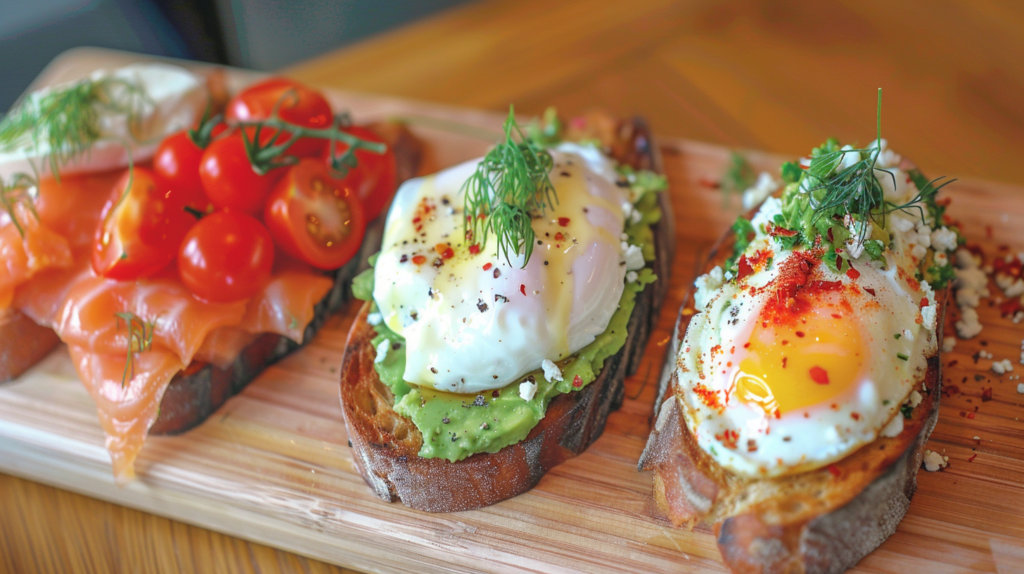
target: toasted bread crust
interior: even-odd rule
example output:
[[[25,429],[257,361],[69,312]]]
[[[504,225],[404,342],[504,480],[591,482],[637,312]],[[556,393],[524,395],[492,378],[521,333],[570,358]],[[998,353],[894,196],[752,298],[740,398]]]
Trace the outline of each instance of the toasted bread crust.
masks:
[[[654,227],[656,258],[653,268],[660,279],[639,294],[628,325],[629,336],[622,350],[606,360],[597,379],[579,391],[558,396],[550,403],[544,417],[524,440],[493,453],[479,453],[457,462],[418,457],[423,437],[412,422],[391,410],[395,398],[381,381],[373,365],[376,352],[371,343],[377,331],[365,321],[371,304],[365,303],[349,334],[342,365],[340,392],[344,418],[358,470],[377,495],[387,501],[400,500],[409,507],[432,512],[449,512],[481,508],[521,494],[534,486],[547,471],[582,452],[602,433],[608,414],[622,404],[624,390],[623,379],[637,371],[642,353],[666,292],[673,250],[672,218],[668,196],[664,192],[659,199],[664,216]],[[629,159],[635,167],[650,169],[657,166],[645,124],[637,120],[606,128],[606,137],[626,139],[631,145],[617,147],[632,150]]]
[[[712,524],[723,559],[733,572],[841,572],[851,567],[891,535],[906,512],[916,487],[916,475],[922,461],[924,446],[936,422],[941,392],[941,364],[939,352],[928,360],[928,367],[920,384],[923,400],[904,423],[904,430],[894,438],[880,438],[832,465],[812,471],[773,479],[746,479],[730,472],[700,448],[686,425],[676,394],[678,387],[676,353],[692,316],[681,311],[676,326],[675,342],[668,350],[655,425],[638,467],[654,472],[653,498],[675,526],[691,527],[700,522]],[[732,248],[732,233],[728,233],[714,246],[702,273],[725,261]],[[948,292],[939,293],[938,325],[942,324]],[[682,309],[693,307],[693,292],[686,295]]]

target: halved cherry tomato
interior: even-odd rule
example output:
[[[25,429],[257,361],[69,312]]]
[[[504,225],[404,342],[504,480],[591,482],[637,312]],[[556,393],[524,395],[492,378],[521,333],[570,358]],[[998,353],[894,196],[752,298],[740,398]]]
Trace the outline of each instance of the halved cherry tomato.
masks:
[[[316,159],[304,159],[289,169],[287,174],[277,185],[268,199],[263,219],[278,246],[287,253],[320,269],[336,269],[348,262],[359,249],[365,230],[365,220],[361,203],[350,189],[331,177],[328,167]]]
[[[102,212],[100,223],[96,230],[91,259],[92,267],[97,274],[111,279],[128,280],[149,276],[159,271],[173,261],[181,240],[195,219],[184,211],[184,203],[173,191],[159,185],[154,174],[145,168],[136,167],[131,171],[126,171],[116,184]]]
[[[276,106],[278,117],[290,123],[310,128],[321,129],[330,127],[333,121],[333,113],[329,103],[321,93],[302,84],[286,78],[270,78],[246,88],[230,100],[225,111],[225,116],[228,122],[261,120],[270,117]],[[311,138],[303,138],[288,149],[288,154],[303,157],[316,156],[323,150],[328,140]],[[261,140],[266,144],[276,131],[264,129],[261,133]],[[283,143],[291,136],[291,132],[284,132],[274,139],[276,143]]]
[[[199,169],[204,150],[195,145],[187,131],[182,131],[166,137],[158,147],[153,159],[153,170],[163,186],[170,188],[182,197],[184,204],[201,212],[207,212],[210,202],[204,191]],[[213,128],[213,136],[222,132],[227,128],[223,124]]]
[[[365,150],[358,150],[354,153],[358,162],[356,167],[349,170],[342,180],[344,184],[355,190],[363,205],[367,221],[373,221],[384,209],[397,189],[397,162],[393,151],[389,145],[384,153],[378,154]],[[381,137],[367,127],[351,126],[342,130],[363,140],[385,143]],[[348,149],[348,145],[341,142],[336,142],[334,156],[339,157]],[[331,151],[329,145],[324,152],[324,158],[327,165],[331,165]]]
[[[276,182],[285,173],[284,169],[275,169],[264,175],[255,172],[245,150],[245,144],[240,133],[235,133],[215,141],[204,151],[199,168],[199,174],[207,197],[217,208],[253,214],[259,212],[263,207],[267,196]]]
[[[181,280],[192,293],[204,300],[214,302],[228,302],[251,297],[270,279],[274,256],[274,248],[272,240],[265,227],[251,216],[234,212],[216,212],[200,219],[189,231],[182,242],[178,255],[178,269]]]

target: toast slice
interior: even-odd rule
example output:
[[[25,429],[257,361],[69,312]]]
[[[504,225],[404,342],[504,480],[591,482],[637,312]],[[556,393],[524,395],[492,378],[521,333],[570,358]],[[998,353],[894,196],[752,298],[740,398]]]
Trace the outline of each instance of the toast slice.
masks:
[[[159,415],[149,431],[154,435],[180,434],[200,424],[229,398],[241,390],[268,366],[300,347],[298,343],[278,334],[262,334],[243,350],[231,366],[225,369],[196,361],[171,381],[161,402]],[[53,330],[38,325],[19,312],[10,309],[0,317],[0,382],[13,379],[40,360],[60,343]],[[359,253],[347,264],[333,273],[334,287],[316,306],[313,318],[304,333],[303,341],[310,341],[329,315],[349,299],[351,279],[368,266],[367,258],[379,250],[384,218],[380,217],[369,224]],[[422,143],[404,126],[394,123],[379,123],[370,126],[392,147],[396,156],[399,184],[417,174],[423,155]]]
[[[915,387],[924,398],[904,423],[904,431],[892,438],[881,437],[834,464],[811,471],[773,479],[746,479],[730,472],[700,448],[686,424],[678,401],[676,356],[694,309],[694,293],[692,289],[685,297],[664,366],[657,402],[656,422],[638,466],[641,471],[654,471],[654,500],[675,526],[691,528],[699,522],[712,525],[723,560],[734,573],[842,572],[850,568],[892,534],[907,511],[916,487],[916,474],[922,463],[924,446],[936,423],[941,392],[941,348],[929,360],[923,381]],[[734,234],[730,231],[715,245],[701,273],[723,264],[733,250]],[[942,325],[949,290],[938,293],[938,325]]]
[[[493,453],[478,453],[455,463],[441,458],[423,458],[418,455],[423,439],[413,422],[393,411],[394,397],[373,368],[376,351],[371,342],[377,331],[366,322],[371,303],[364,304],[349,333],[341,369],[340,394],[344,418],[357,469],[378,496],[389,502],[400,500],[409,507],[432,512],[450,512],[481,508],[515,496],[532,488],[547,471],[582,452],[600,436],[609,413],[622,405],[625,377],[637,371],[644,347],[664,299],[673,253],[672,217],[667,191],[658,198],[664,215],[654,227],[656,258],[652,266],[660,279],[638,294],[635,307],[628,324],[629,335],[623,349],[606,361],[597,379],[583,389],[556,397],[549,405],[545,415],[524,440]],[[656,169],[658,164],[646,125],[640,120],[607,126],[601,142],[615,141],[617,145],[608,145],[615,157],[639,169]]]

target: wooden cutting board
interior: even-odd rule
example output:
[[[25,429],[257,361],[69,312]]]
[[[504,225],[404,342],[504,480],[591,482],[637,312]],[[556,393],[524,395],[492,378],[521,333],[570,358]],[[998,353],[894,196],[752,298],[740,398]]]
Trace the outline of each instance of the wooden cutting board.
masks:
[[[707,250],[740,211],[735,200],[725,209],[720,192],[707,184],[722,175],[730,150],[716,146],[665,138],[658,141],[670,183],[676,218],[677,252],[668,300],[637,376],[628,379],[625,405],[610,417],[604,434],[585,454],[551,471],[532,492],[486,509],[446,515],[427,514],[377,500],[355,471],[338,403],[338,368],[355,303],[334,316],[311,344],[271,368],[196,429],[178,437],[151,437],[137,463],[140,479],[121,489],[114,485],[94,405],[79,382],[65,350],[60,348],[15,382],[0,387],[0,471],[68,489],[359,570],[387,572],[566,572],[637,572],[724,571],[713,536],[705,527],[690,532],[672,528],[650,500],[651,476],[636,472],[636,463],[647,438],[658,376],[678,306]],[[971,359],[980,348],[1012,361],[1023,374],[1019,361],[1024,328],[1000,317],[997,308],[983,304],[980,310],[986,331],[944,357],[946,385],[958,385],[960,393],[943,399],[940,419],[928,447],[949,456],[950,467],[939,473],[920,472],[918,492],[897,533],[858,565],[858,571],[1024,571],[1024,395],[1017,393],[1017,382],[988,371],[991,361]],[[343,92],[330,92],[331,98],[361,121],[387,117],[409,117],[430,147],[425,172],[479,155],[489,142],[466,134],[474,129],[497,130],[501,115]],[[1024,249],[1024,188],[977,181],[959,181],[946,189],[954,201],[949,213],[963,222],[967,237],[994,254],[1001,244],[1013,253]],[[99,67],[123,65],[140,57],[97,50],[78,50],[62,56],[43,73],[37,85],[79,77]],[[781,159],[754,152],[747,154],[757,168],[774,169]],[[241,85],[255,77],[249,72],[231,71],[232,84]],[[992,400],[982,401],[983,388],[992,388]]]

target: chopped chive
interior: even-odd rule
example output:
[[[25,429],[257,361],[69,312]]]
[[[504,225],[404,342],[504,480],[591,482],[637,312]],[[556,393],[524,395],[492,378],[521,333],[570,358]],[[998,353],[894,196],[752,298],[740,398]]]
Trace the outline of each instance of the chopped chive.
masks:
[[[906,361],[909,359],[908,355],[906,355],[902,353],[897,353],[897,357],[902,360]]]
[[[901,338],[901,334],[900,333],[896,333],[895,335],[894,333],[894,337],[897,341],[898,340]]]

